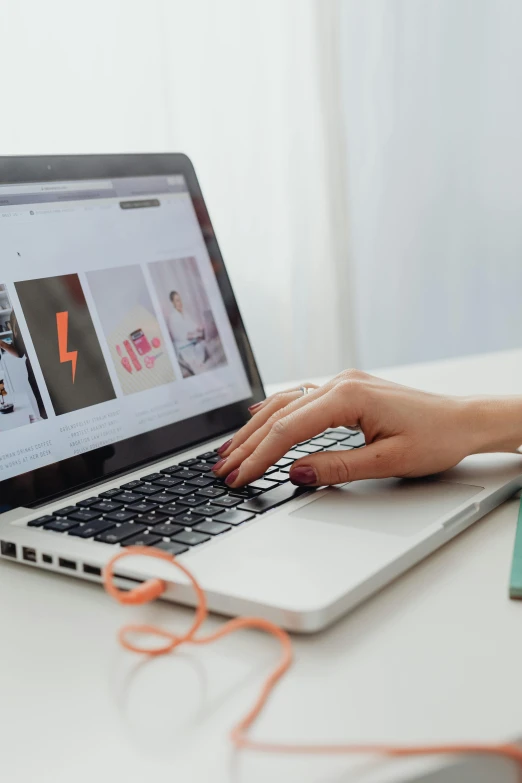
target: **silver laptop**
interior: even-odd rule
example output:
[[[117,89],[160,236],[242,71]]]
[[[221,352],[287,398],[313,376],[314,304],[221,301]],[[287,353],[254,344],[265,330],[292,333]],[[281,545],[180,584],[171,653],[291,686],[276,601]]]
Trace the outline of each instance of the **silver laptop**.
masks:
[[[505,455],[474,457],[446,474],[429,480],[360,482],[313,492],[292,487],[287,474],[294,459],[322,449],[365,448],[362,434],[338,427],[296,446],[259,480],[241,490],[230,490],[212,474],[217,446],[248,419],[248,406],[264,398],[261,381],[193,167],[184,155],[0,158],[0,553],[3,559],[99,583],[104,565],[118,549],[135,544],[161,548],[186,562],[207,592],[210,609],[227,615],[260,614],[294,631],[311,632],[326,626],[517,491],[522,485],[520,457]],[[170,584],[164,598],[192,606],[194,599],[185,581],[168,564],[131,556],[118,569],[118,585],[127,586],[156,575]]]

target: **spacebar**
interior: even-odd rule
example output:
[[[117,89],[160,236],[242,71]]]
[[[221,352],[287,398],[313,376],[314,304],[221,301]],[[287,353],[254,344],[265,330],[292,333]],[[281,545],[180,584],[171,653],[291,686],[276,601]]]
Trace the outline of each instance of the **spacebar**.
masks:
[[[236,507],[236,509],[255,513],[262,513],[303,494],[310,491],[310,488],[298,487],[286,482],[285,484],[268,491],[247,501],[241,505]]]

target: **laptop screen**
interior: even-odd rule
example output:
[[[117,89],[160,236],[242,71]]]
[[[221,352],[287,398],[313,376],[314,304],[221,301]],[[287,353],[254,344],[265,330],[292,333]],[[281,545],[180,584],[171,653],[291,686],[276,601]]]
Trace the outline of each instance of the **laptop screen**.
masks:
[[[103,463],[76,482],[123,469],[144,458],[158,456],[165,451],[166,440],[154,442],[154,432],[175,423],[204,421],[205,414],[252,398],[253,392],[218,277],[219,262],[212,258],[184,175],[173,175],[0,185],[0,491],[7,488],[9,480],[95,451]],[[182,447],[205,437],[202,428],[172,430],[171,450]],[[45,471],[51,482],[44,490],[29,491],[29,501],[52,495],[53,471]],[[128,454],[116,453],[113,446],[123,441],[129,442]],[[57,491],[75,484],[71,479],[58,481]],[[139,450],[135,437],[150,434]]]

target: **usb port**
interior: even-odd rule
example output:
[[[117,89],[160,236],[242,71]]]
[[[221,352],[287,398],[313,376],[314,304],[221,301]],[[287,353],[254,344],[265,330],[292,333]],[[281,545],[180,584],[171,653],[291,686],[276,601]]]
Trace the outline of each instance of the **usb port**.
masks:
[[[86,564],[85,565],[84,563],[83,568],[84,573],[96,576],[101,577],[101,568]]]
[[[48,564],[52,564],[53,561],[52,556],[51,556],[47,554],[42,554],[42,560],[43,562]]]
[[[67,559],[61,558],[59,558],[59,566],[63,568],[72,570],[76,570],[77,566],[76,562]]]
[[[23,547],[23,560],[35,563],[37,558],[36,557],[36,553],[35,549],[27,547]]]
[[[0,551],[3,556],[15,558],[17,557],[17,549],[15,544],[11,542],[3,541],[3,539],[0,543]]]

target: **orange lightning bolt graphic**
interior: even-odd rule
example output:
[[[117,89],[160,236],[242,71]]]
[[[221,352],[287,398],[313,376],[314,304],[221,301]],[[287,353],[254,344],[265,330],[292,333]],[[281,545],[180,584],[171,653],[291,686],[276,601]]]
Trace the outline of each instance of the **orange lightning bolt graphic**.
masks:
[[[56,313],[56,317],[58,338],[58,344],[60,363],[62,363],[70,361],[72,368],[72,380],[74,384],[75,377],[78,351],[67,351],[68,337],[68,311],[62,312]]]

